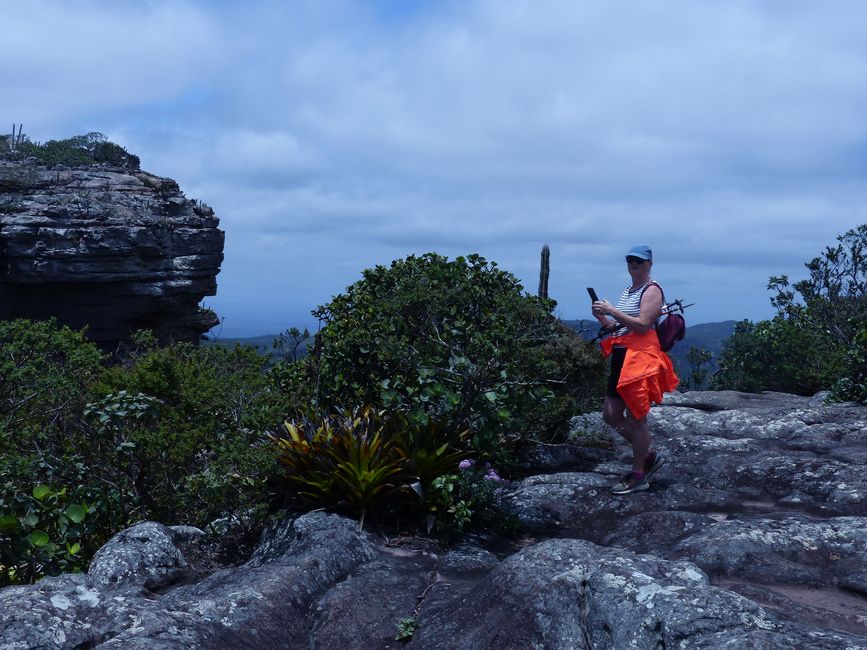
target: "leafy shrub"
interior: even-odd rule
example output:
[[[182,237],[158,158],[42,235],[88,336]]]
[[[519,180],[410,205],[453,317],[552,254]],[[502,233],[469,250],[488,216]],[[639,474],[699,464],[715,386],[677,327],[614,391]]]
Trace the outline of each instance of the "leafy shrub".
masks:
[[[847,353],[844,376],[835,384],[831,397],[837,401],[852,401],[867,405],[867,322],[862,322],[854,337]]]
[[[476,254],[452,260],[430,253],[365,270],[362,279],[313,313],[326,324],[316,337],[315,352],[309,357],[310,371],[316,382],[318,403],[326,408],[341,404],[366,404],[408,414],[415,422],[443,421],[449,433],[470,430],[472,446],[499,454],[522,437],[548,437],[566,434],[569,417],[601,393],[602,362],[599,354],[551,315],[555,302],[524,294],[516,278]]]
[[[509,534],[513,532],[517,525],[515,518],[505,518],[495,507],[497,496],[505,490],[506,481],[487,463],[483,464],[472,459],[464,459],[460,464],[457,472],[440,476],[434,482],[426,502],[428,509],[428,530],[434,530],[443,542],[450,543],[460,539],[471,526],[496,530]]]
[[[389,414],[383,427],[386,438],[395,442],[405,460],[404,469],[414,490],[423,497],[437,478],[456,471],[459,463],[468,455],[464,452],[455,450],[466,435],[467,431],[449,435],[446,431],[446,425],[441,422],[429,421],[423,424],[415,422],[403,413]]]
[[[711,388],[715,390],[727,389],[748,392],[759,392],[768,390],[805,395],[812,395],[833,385],[843,371],[844,348],[834,344],[822,333],[811,328],[803,328],[788,319],[779,316],[769,320],[756,323],[745,321],[737,323],[734,334],[726,343],[720,356],[720,366],[711,383]]]
[[[90,388],[102,371],[102,354],[95,345],[87,340],[84,334],[59,325],[56,320],[35,322],[20,319],[0,322],[0,437],[6,441],[2,451],[59,457],[81,431],[81,411],[91,397]]]
[[[435,513],[441,504],[440,494],[443,478],[455,474],[466,453],[455,450],[443,434],[443,424],[434,422],[419,425],[403,414],[377,412],[368,406],[357,410],[323,414],[311,411],[304,417],[285,423],[282,432],[271,436],[278,459],[285,468],[290,489],[308,504],[346,511],[358,516],[361,524],[369,511],[387,512]]]
[[[301,359],[305,355],[307,344],[310,339],[310,333],[306,328],[302,331],[294,327],[292,327],[279,334],[272,344],[274,350],[274,354],[282,361],[294,363]]]
[[[713,354],[708,350],[693,346],[689,350],[686,356],[686,361],[689,365],[689,369],[686,373],[675,365],[681,378],[681,390],[685,391],[696,390],[701,390],[705,388],[711,376],[711,372],[709,368],[713,361]]]
[[[397,630],[395,640],[404,643],[409,642],[419,627],[419,623],[413,615],[412,617],[401,617],[396,624]]]
[[[183,516],[185,522],[204,527],[213,519],[229,515],[249,523],[243,535],[252,536],[260,525],[268,498],[268,483],[278,468],[265,443],[264,432],[272,429],[281,421],[287,402],[281,394],[273,390],[266,374],[269,359],[252,348],[240,346],[199,348],[186,343],[160,348],[145,337],[138,337],[142,347],[126,359],[123,365],[111,369],[106,373],[105,388],[117,394],[122,391],[136,399],[159,400],[159,418],[142,420],[127,406],[122,429],[114,432],[117,440],[126,441],[129,460],[117,466],[138,468],[132,481],[133,490],[152,516],[162,521],[173,521]]]
[[[252,542],[265,515],[278,466],[262,432],[277,426],[286,410],[286,398],[274,388],[265,372],[268,359],[250,349],[196,348],[187,344],[158,349],[152,337],[136,336],[138,347],[122,363],[107,369],[100,351],[83,336],[53,322],[0,321],[0,513],[4,518],[4,537],[6,580],[32,580],[49,571],[82,568],[102,542],[132,521],[147,518],[206,527],[217,518],[234,522],[231,544],[239,554]],[[81,532],[72,525],[67,530],[81,535],[70,543],[81,545],[74,557],[62,558],[66,544],[41,520],[36,528],[25,526],[38,506],[31,491],[35,485],[51,486],[59,507],[78,503],[88,514]],[[27,536],[36,529],[49,533],[49,541],[40,546],[31,543],[45,538]]]
[[[35,143],[25,140],[18,145],[17,152],[21,155],[34,157],[43,164],[50,167],[60,165],[71,167],[90,165],[96,163],[105,163],[133,170],[139,169],[140,161],[138,157],[127,152],[123,147],[107,140],[101,133],[93,132],[85,134],[62,140],[50,140],[42,144]]]
[[[750,391],[773,390],[809,395],[832,387],[842,379],[836,394],[858,394],[859,376],[859,329],[867,318],[867,223],[838,236],[838,243],[805,265],[810,277],[792,284],[785,275],[770,277],[768,288],[776,293],[770,300],[778,312],[773,319],[756,323],[745,321],[739,324],[720,356],[720,367],[711,384],[712,388]]]
[[[309,411],[310,405],[316,403],[316,368],[309,358],[303,358],[296,361],[284,359],[274,364],[267,372],[267,379],[270,389],[282,396],[285,402],[287,417],[303,417]]]
[[[86,554],[82,552],[82,544],[88,536],[88,507],[71,499],[66,488],[55,491],[45,485],[36,485],[30,493],[21,493],[4,496],[0,492],[0,586],[21,582],[31,582],[43,575],[58,575],[63,572],[79,570],[85,566]]]

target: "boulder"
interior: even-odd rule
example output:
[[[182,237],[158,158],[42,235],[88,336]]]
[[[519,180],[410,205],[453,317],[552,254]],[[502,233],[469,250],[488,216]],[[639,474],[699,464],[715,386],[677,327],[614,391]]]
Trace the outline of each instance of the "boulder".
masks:
[[[115,536],[94,555],[88,573],[93,584],[104,588],[126,585],[131,585],[157,591],[191,576],[190,566],[176,544],[182,534],[176,533],[167,527],[155,522],[143,522],[125,530]]]
[[[312,513],[278,522],[271,529],[255,560],[238,567],[223,569],[194,584],[182,584],[175,579],[186,563],[179,548],[171,548],[178,538],[169,529],[149,521],[117,534],[96,556],[90,573],[49,578],[35,585],[0,589],[0,649],[17,650],[27,648],[235,648],[284,648],[307,647],[308,630],[307,611],[327,589],[344,579],[355,567],[375,556],[374,546],[354,522],[330,514]],[[290,541],[284,545],[272,543],[271,536]]]

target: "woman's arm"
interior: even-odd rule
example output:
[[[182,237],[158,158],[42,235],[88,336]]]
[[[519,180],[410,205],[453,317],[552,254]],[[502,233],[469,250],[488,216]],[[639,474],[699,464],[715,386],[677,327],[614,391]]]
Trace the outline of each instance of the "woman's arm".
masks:
[[[642,333],[652,328],[661,313],[662,307],[662,292],[658,286],[652,284],[644,290],[640,304],[640,311],[638,317],[629,316],[618,310],[608,301],[598,301],[593,304],[594,315],[598,313],[609,315],[632,332]]]

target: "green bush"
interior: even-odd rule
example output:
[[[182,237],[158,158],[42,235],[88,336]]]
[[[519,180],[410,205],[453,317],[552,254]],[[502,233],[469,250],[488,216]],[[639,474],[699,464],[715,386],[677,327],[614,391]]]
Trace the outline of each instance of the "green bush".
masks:
[[[470,528],[494,530],[511,536],[521,525],[517,517],[504,517],[502,512],[495,507],[496,498],[506,489],[504,479],[488,464],[465,458],[460,464],[456,472],[439,476],[432,484],[429,496],[425,499],[428,510],[427,526],[429,531],[433,530],[444,543],[451,543],[460,540]]]
[[[42,484],[33,487],[31,493],[4,494],[5,490],[0,493],[0,586],[22,582],[31,582],[44,575],[55,575],[84,568],[88,554],[82,552],[82,544],[88,541],[89,507],[72,499],[65,488],[56,491]]]
[[[833,385],[843,372],[844,348],[834,344],[822,333],[810,328],[803,328],[791,320],[779,316],[769,320],[756,323],[745,321],[737,323],[734,334],[726,343],[720,355],[720,366],[711,383],[712,390],[735,390],[747,392],[759,392],[767,390],[806,395],[812,395]]]
[[[551,313],[556,303],[525,294],[516,278],[476,254],[452,260],[430,253],[365,270],[362,279],[313,313],[324,322],[308,362],[316,387],[316,400],[322,407],[369,404],[395,412],[407,412],[416,422],[445,421],[448,432],[470,430],[472,446],[496,454],[507,450],[522,438],[563,436],[568,428],[568,418],[600,396],[603,364],[597,351],[560,323]]]
[[[768,289],[775,292],[771,302],[778,312],[773,319],[756,323],[745,321],[739,324],[720,356],[720,367],[711,384],[712,389],[730,389],[754,392],[772,390],[808,395],[837,386],[834,395],[852,395],[846,399],[858,399],[862,365],[858,361],[861,356],[859,332],[867,318],[867,225],[862,225],[837,238],[839,242],[805,265],[810,276],[791,285],[787,276],[770,277]]]
[[[327,415],[313,415],[298,422],[287,422],[280,434],[272,436],[278,459],[285,467],[287,480],[296,487],[297,494],[312,505],[346,510],[358,516],[361,527],[368,512],[384,505],[408,492],[405,458],[402,448],[394,439],[383,437],[382,425],[376,413],[369,406],[354,412],[348,411]]]
[[[837,401],[853,401],[867,406],[867,322],[862,321],[854,337],[847,353],[844,376],[835,384],[831,397]]]
[[[52,320],[36,322],[19,319],[10,321],[0,321],[0,440],[5,441],[0,451],[59,457],[82,432],[82,410],[92,396],[91,387],[102,371],[103,356],[96,346],[86,339],[84,332],[76,332]]]
[[[232,522],[231,546],[237,550],[236,560],[253,540],[268,508],[278,465],[263,433],[283,421],[287,400],[273,385],[265,371],[269,359],[248,348],[198,348],[185,344],[157,348],[151,337],[137,336],[139,348],[118,365],[107,367],[99,350],[80,333],[50,322],[21,321],[0,322],[0,507],[6,555],[0,560],[6,581],[30,581],[53,571],[85,567],[93,552],[113,534],[136,520],[147,518],[206,527],[217,519]],[[65,539],[40,519],[37,527],[28,527],[37,506],[32,491],[35,485],[50,485],[59,505],[79,504],[87,514],[83,529],[67,527],[79,547],[73,557],[64,557]],[[42,535],[30,536],[35,529],[48,533],[48,542]]]
[[[285,469],[290,494],[295,494],[309,505],[344,511],[357,516],[362,524],[368,512],[407,513],[410,517],[427,514],[435,518],[445,518],[444,510],[453,506],[442,499],[442,482],[457,472],[459,463],[467,455],[451,447],[440,423],[430,422],[421,426],[404,415],[378,412],[368,406],[355,411],[324,413],[310,412],[304,417],[286,423],[280,432],[271,436],[278,459]]]
[[[158,400],[159,417],[151,421],[133,417],[129,407],[123,428],[114,435],[132,444],[125,450],[128,460],[116,466],[132,468],[129,478],[137,497],[147,508],[150,515],[162,521],[182,520],[193,525],[204,526],[215,518],[227,516],[250,522],[244,535],[252,535],[259,525],[268,501],[268,483],[278,467],[264,439],[264,432],[276,428],[287,408],[285,398],[271,387],[266,372],[269,359],[252,348],[243,346],[199,348],[186,343],[160,348],[150,343],[106,373],[106,389]]]
[[[105,163],[133,170],[139,169],[140,161],[138,156],[128,153],[123,147],[107,140],[101,133],[93,132],[85,134],[62,140],[50,140],[42,144],[33,143],[28,140],[23,141],[17,148],[18,155],[35,157],[41,163],[50,167],[61,165],[69,167],[85,166],[97,163]]]

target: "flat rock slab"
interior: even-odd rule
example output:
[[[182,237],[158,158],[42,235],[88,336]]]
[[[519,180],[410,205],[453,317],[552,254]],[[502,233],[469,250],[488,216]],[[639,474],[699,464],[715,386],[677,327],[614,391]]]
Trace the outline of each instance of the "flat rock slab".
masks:
[[[846,634],[813,630],[777,618],[752,601],[733,592],[713,586],[706,575],[692,563],[665,560],[602,547],[580,540],[549,540],[525,549],[504,561],[470,591],[422,609],[412,647],[448,650],[455,648],[522,650],[529,648],[641,648],[793,647],[818,648],[867,647],[867,640]]]

